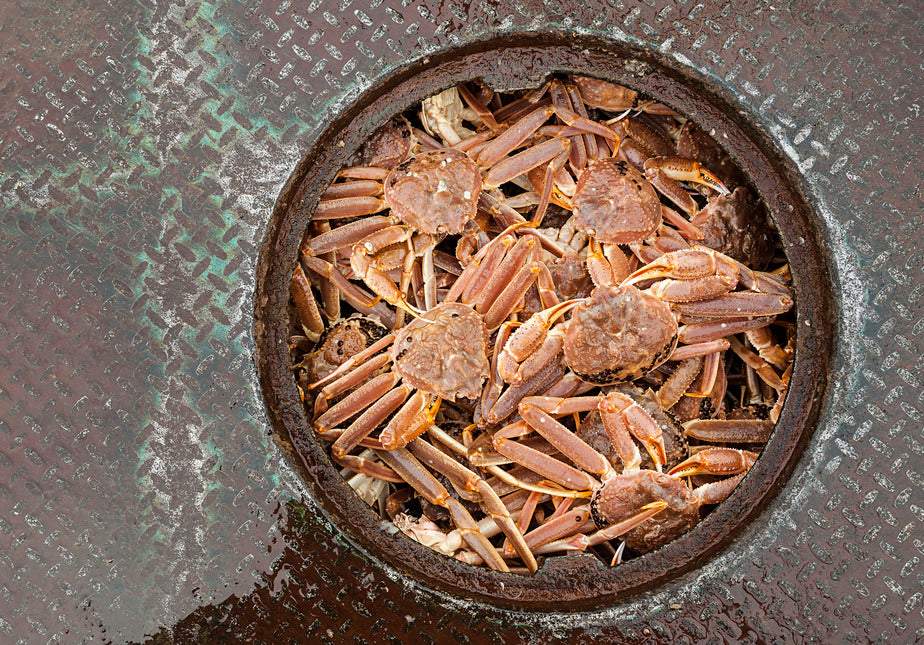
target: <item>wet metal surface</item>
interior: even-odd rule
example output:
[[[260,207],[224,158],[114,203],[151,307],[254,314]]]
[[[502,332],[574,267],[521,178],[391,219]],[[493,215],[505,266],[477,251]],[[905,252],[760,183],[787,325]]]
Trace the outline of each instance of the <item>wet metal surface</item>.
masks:
[[[187,2],[170,6],[116,1],[90,10],[76,2],[20,4],[0,16],[0,280],[0,639],[11,642],[212,641],[223,635],[263,640],[318,638],[332,642],[402,639],[475,641],[636,640],[644,636],[663,642],[804,640],[912,642],[922,637],[924,486],[924,301],[918,111],[922,41],[920,11],[910,2],[882,7],[845,2],[645,3],[484,2],[324,3]],[[275,202],[315,135],[360,93],[411,62],[500,33],[572,31],[646,51],[709,88],[763,133],[788,161],[794,181],[813,207],[834,298],[834,355],[817,426],[787,483],[743,531],[699,568],[603,607],[579,612],[517,612],[428,591],[349,543],[325,520],[272,438],[254,363],[254,289],[258,256]]]

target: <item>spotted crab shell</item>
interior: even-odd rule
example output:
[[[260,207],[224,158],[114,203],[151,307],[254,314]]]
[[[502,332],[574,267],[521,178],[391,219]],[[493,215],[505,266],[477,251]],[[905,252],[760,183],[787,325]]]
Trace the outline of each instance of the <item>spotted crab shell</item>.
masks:
[[[394,370],[408,384],[417,389],[453,401],[458,397],[474,399],[480,397],[483,380],[487,377],[489,368],[487,354],[488,332],[482,318],[472,308],[460,303],[443,303],[433,308],[398,331],[390,351]]]

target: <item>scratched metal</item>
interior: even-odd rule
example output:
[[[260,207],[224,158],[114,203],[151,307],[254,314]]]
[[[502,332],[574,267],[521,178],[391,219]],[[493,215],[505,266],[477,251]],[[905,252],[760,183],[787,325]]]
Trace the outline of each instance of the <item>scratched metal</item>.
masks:
[[[922,23],[915,3],[666,1],[569,3],[553,0],[256,3],[245,0],[160,4],[122,0],[90,4],[21,2],[0,12],[0,281],[0,637],[4,642],[213,642],[223,637],[265,641],[528,641],[793,642],[913,642],[924,638],[924,457],[924,288],[919,154]],[[788,484],[731,547],[696,571],[601,611],[573,613],[517,613],[427,592],[373,562],[315,517],[312,505],[271,438],[253,363],[253,299],[257,255],[273,205],[310,140],[348,101],[407,62],[500,32],[574,30],[661,52],[714,86],[790,160],[819,217],[821,244],[828,250],[837,304],[836,354],[819,426]]]

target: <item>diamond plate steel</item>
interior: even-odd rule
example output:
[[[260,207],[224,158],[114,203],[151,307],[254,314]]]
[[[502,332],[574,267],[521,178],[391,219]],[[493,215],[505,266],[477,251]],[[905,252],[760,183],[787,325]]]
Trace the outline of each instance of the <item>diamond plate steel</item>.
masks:
[[[0,277],[0,638],[7,642],[198,641],[221,640],[359,642],[637,641],[678,642],[912,642],[923,639],[924,521],[924,297],[919,141],[922,23],[914,3],[786,2],[705,3],[668,1],[567,3],[554,0],[351,2],[113,2],[88,9],[80,3],[22,3],[0,14]],[[310,139],[347,101],[410,61],[500,32],[573,30],[659,51],[698,76],[705,77],[788,157],[818,214],[821,242],[830,255],[838,312],[837,351],[820,425],[788,485],[726,552],[674,582],[597,612],[545,614],[511,612],[432,594],[397,580],[321,522],[269,435],[253,362],[253,285],[257,254],[274,202]]]

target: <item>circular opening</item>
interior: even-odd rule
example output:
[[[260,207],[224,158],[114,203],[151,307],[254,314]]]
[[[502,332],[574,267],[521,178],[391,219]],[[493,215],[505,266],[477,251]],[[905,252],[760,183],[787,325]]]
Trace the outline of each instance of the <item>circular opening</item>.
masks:
[[[405,68],[364,94],[338,114],[313,143],[286,186],[271,219],[258,270],[255,328],[261,384],[277,440],[321,507],[345,535],[366,552],[419,583],[452,595],[488,601],[501,606],[538,609],[589,608],[677,577],[726,545],[773,497],[795,465],[818,414],[825,383],[832,331],[825,257],[815,240],[814,217],[799,189],[796,177],[762,134],[741,119],[735,110],[716,96],[701,79],[682,74],[655,53],[639,51],[602,41],[555,34],[513,36],[445,52]],[[449,559],[393,531],[348,487],[327,455],[327,447],[314,437],[291,372],[288,343],[290,283],[299,245],[315,204],[347,160],[388,119],[442,90],[479,77],[496,90],[528,89],[537,86],[552,73],[588,74],[633,88],[676,110],[716,136],[753,184],[772,216],[788,258],[797,302],[797,339],[795,361],[786,401],[774,432],[756,464],[730,497],[690,531],[652,553],[608,569],[591,557],[550,558],[534,577],[497,573]]]

